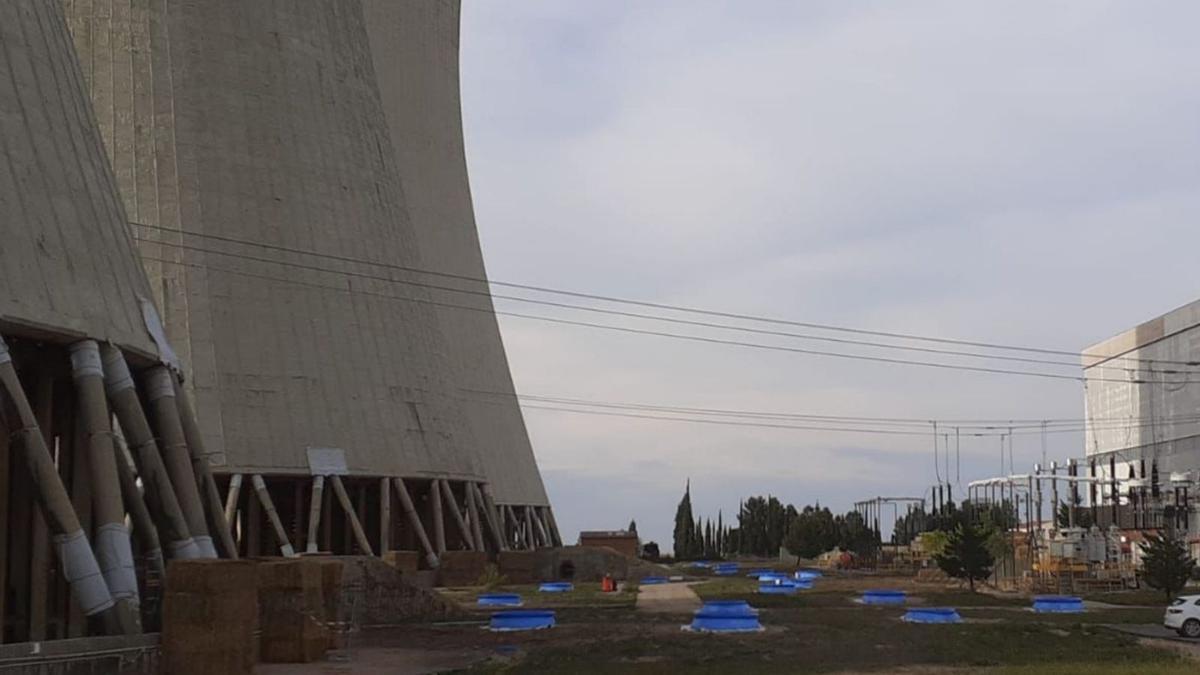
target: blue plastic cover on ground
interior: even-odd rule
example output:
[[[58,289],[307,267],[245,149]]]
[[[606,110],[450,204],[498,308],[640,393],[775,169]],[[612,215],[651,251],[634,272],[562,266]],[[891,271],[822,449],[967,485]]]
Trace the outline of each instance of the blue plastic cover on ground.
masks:
[[[896,605],[905,604],[906,600],[906,594],[904,591],[884,589],[873,589],[864,591],[861,597],[861,601],[865,604],[882,605]]]
[[[775,572],[775,571],[768,568],[757,568],[752,570],[746,575],[749,577],[756,577],[767,574],[771,574]]]
[[[649,585],[664,584],[668,583],[668,578],[660,576],[650,576],[641,578],[639,583],[642,585]]]
[[[739,567],[737,563],[723,563],[718,565],[714,569],[716,575],[723,576],[729,576],[736,575],[739,571]]]
[[[915,608],[909,609],[902,619],[907,622],[916,623],[939,624],[950,623],[961,623],[962,619],[955,608],[941,607],[943,608],[932,607],[928,608]]]
[[[710,616],[721,614],[731,616],[757,616],[757,610],[751,607],[747,601],[743,600],[711,600],[704,602],[702,609],[697,611]]]
[[[807,590],[813,588],[813,581],[806,579],[796,579],[792,580],[792,584],[798,589]]]
[[[758,593],[763,594],[769,594],[790,595],[796,593],[797,587],[791,583],[775,584],[777,583],[760,583],[758,589]]]
[[[824,575],[820,571],[814,570],[799,570],[794,574],[794,578],[801,580],[811,580],[820,578]]]
[[[550,628],[555,626],[555,612],[548,610],[511,610],[493,613],[490,622],[490,630],[497,632],[531,630]]]
[[[786,574],[774,572],[769,572],[758,575],[758,580],[761,582],[765,582],[779,580],[788,580],[789,578]]]
[[[689,627],[692,631],[707,632],[754,632],[761,631],[762,627],[756,615],[744,616],[731,616],[722,614],[714,615],[705,614],[701,610],[698,611]]]
[[[477,599],[477,604],[481,606],[505,606],[516,607],[522,604],[521,596],[517,594],[496,593],[492,594],[480,594]]]
[[[539,592],[568,592],[573,590],[573,584],[568,582],[550,582],[546,583],[542,583],[539,587]]]
[[[1035,596],[1033,606],[1034,612],[1045,613],[1081,613],[1085,611],[1082,598],[1074,596]]]

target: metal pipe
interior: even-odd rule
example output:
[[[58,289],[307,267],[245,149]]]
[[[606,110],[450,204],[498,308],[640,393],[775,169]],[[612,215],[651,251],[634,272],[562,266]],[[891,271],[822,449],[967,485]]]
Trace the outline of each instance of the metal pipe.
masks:
[[[138,587],[130,535],[125,525],[125,512],[116,462],[116,452],[104,390],[103,370],[98,343],[84,339],[69,346],[72,376],[77,396],[77,410],[86,434],[86,448],[89,458],[93,511],[95,519],[95,549],[97,561],[116,606],[116,616],[126,634],[141,633]]]
[[[217,554],[209,533],[190,455],[175,399],[174,378],[166,366],[158,365],[148,370],[143,381],[153,420],[159,438],[166,468],[187,524],[188,529],[200,550],[200,558],[216,558]]]
[[[233,527],[242,485],[243,481],[243,475],[239,473],[231,475],[224,508],[224,517],[228,527]]]
[[[447,480],[441,480],[439,481],[445,503],[449,506],[452,521],[456,526],[463,542],[468,550],[476,550],[474,546],[473,536],[464,519]]]
[[[12,417],[6,424],[14,443],[29,473],[35,498],[54,537],[54,542],[65,580],[70,584],[72,594],[85,615],[101,618],[107,632],[116,633],[121,628],[113,610],[115,605],[91,546],[81,526],[18,377],[6,344],[0,336],[0,392],[6,393]],[[0,407],[0,414],[11,415]]]
[[[259,474],[252,474],[251,481],[258,499],[274,531],[282,556],[288,558],[297,556],[271,498],[263,477]]]
[[[306,553],[319,553],[318,536],[323,502],[324,476],[318,475],[313,477],[312,489],[310,503],[306,547]]]
[[[374,552],[367,537],[353,505],[345,488],[340,476],[334,475],[329,477],[336,497],[350,522],[353,533],[359,548],[367,555],[374,556]]]
[[[430,493],[435,549],[438,556],[446,552],[446,541],[441,491],[436,479],[430,482]]]
[[[100,345],[104,374],[106,394],[129,446],[143,485],[145,502],[159,529],[159,537],[170,558],[188,559],[202,557],[202,553],[191,533],[168,472],[139,398],[133,378],[123,355],[118,348],[110,344]]]
[[[173,375],[172,380],[174,386],[176,406],[191,460],[199,494],[210,531],[216,536],[216,544],[227,559],[238,559],[237,549],[228,522],[223,516],[222,501],[211,471],[202,433],[197,422],[193,407],[178,377]]]
[[[435,569],[439,566],[440,560],[430,543],[424,527],[417,512],[415,505],[406,486],[400,477],[394,477],[392,480],[403,509],[411,527],[415,533],[422,548],[425,552],[427,562],[431,568]],[[438,482],[434,479],[434,485]]]

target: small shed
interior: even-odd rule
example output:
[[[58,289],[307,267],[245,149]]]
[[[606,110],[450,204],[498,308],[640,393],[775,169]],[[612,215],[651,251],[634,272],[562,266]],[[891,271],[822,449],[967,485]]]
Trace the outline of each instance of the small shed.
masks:
[[[579,545],[585,547],[607,547],[627,556],[637,558],[639,553],[639,539],[637,533],[626,530],[611,530],[607,531],[581,531],[579,537]]]

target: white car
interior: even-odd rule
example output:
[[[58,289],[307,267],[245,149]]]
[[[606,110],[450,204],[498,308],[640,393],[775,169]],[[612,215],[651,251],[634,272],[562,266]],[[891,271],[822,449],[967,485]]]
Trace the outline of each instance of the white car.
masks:
[[[1186,595],[1173,600],[1167,609],[1164,619],[1164,626],[1169,629],[1174,630],[1184,637],[1193,638],[1200,638],[1200,595]]]

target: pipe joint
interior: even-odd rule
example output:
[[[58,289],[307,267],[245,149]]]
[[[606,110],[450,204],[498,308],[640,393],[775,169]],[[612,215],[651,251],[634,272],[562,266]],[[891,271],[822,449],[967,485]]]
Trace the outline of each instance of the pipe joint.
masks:
[[[72,344],[68,348],[70,356],[73,378],[77,380],[88,377],[96,377],[103,378],[103,367],[98,344],[92,340],[83,340]]]

